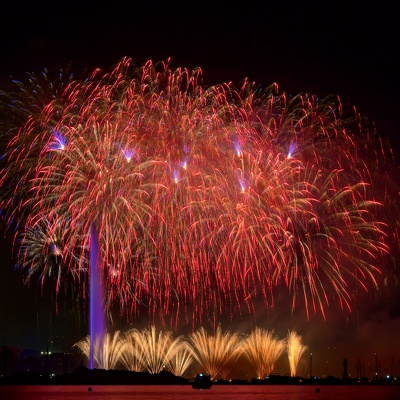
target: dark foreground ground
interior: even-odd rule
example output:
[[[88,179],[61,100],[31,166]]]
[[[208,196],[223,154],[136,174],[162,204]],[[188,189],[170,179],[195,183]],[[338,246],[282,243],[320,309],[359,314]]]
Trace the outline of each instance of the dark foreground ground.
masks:
[[[82,366],[70,373],[53,376],[31,372],[18,372],[8,376],[0,375],[0,384],[7,385],[74,385],[179,385],[192,384],[193,380],[188,379],[181,377],[177,377],[170,372],[164,371],[158,374],[151,374],[144,372],[133,372],[125,370],[114,370],[90,369]],[[236,379],[231,381],[219,380],[211,382],[214,385],[245,385],[284,384],[288,385],[299,384],[307,384],[330,385],[334,384],[343,385],[372,384],[377,385],[398,384],[398,380],[381,378],[371,379],[367,378],[359,379],[339,379],[332,376],[325,378],[312,377],[310,378],[292,377],[275,375],[262,380],[254,379],[249,381]]]

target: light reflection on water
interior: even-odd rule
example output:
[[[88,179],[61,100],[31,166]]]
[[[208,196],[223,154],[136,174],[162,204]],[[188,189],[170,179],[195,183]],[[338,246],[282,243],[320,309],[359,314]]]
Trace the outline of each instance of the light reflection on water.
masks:
[[[214,386],[210,389],[195,390],[189,385],[153,386],[142,385],[126,386],[115,386],[109,385],[105,386],[93,386],[92,391],[88,391],[88,386],[83,385],[77,386],[0,386],[0,399],[9,400],[126,400],[185,400],[189,398],[196,400],[306,400],[377,400],[395,400],[399,398],[400,392],[400,386],[320,386],[320,393],[316,392],[316,385],[264,385],[260,386],[250,385]]]

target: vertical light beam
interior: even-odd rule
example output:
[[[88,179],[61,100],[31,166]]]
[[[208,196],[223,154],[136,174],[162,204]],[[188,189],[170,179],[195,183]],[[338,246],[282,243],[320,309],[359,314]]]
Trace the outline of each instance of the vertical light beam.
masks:
[[[90,307],[90,319],[89,323],[90,341],[89,369],[94,369],[95,352],[99,352],[98,356],[100,356],[105,333],[105,324],[103,298],[103,286],[99,252],[98,233],[94,222],[91,227],[90,270],[90,291],[89,295]]]

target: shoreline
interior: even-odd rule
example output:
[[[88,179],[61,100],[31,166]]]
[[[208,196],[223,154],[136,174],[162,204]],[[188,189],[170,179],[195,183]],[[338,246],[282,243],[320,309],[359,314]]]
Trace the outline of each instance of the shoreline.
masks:
[[[167,371],[163,371],[158,374],[152,374],[145,372],[134,372],[126,370],[113,370],[91,369],[81,366],[74,371],[68,374],[58,375],[48,375],[35,372],[17,372],[7,376],[0,376],[0,385],[92,385],[182,385],[192,385],[194,378],[190,379],[182,377],[178,377]],[[323,378],[317,377],[306,378],[272,375],[264,379],[258,379],[244,380],[240,379],[224,380],[221,379],[212,381],[212,386],[256,385],[260,386],[269,385],[315,385],[319,386],[330,385],[398,385],[397,379],[371,378],[353,378],[341,379],[331,376]]]

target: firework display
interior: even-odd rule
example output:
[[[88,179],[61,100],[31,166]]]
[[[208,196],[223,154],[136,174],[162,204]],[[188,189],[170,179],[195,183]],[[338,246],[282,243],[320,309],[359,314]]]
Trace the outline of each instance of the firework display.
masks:
[[[220,379],[228,380],[238,373],[236,369],[238,365],[242,365],[245,360],[249,361],[248,372],[254,373],[254,379],[264,379],[272,374],[278,360],[286,353],[292,377],[298,376],[296,370],[303,353],[307,350],[307,346],[301,344],[302,338],[295,330],[290,331],[285,339],[278,338],[273,331],[257,327],[248,335],[237,332],[223,331],[219,324],[214,333],[209,333],[203,326],[186,336],[182,335],[174,338],[171,331],[157,330],[154,325],[141,330],[132,329],[125,332],[115,331],[112,338],[109,333],[105,334],[103,346],[98,340],[95,345],[95,359],[97,368],[106,369],[125,369],[135,372],[147,372],[151,374],[157,374],[166,369],[170,371],[176,376],[183,377],[192,375],[202,371],[210,376],[212,380]],[[90,359],[90,335],[74,344],[86,358]]]
[[[302,339],[300,335],[296,332],[292,330],[288,332],[286,339],[287,352],[290,369],[290,376],[295,377],[297,374],[297,367],[300,359],[303,354],[308,348],[306,345],[302,344]]]
[[[223,379],[227,379],[233,367],[241,354],[241,337],[238,332],[223,332],[221,326],[217,326],[215,334],[208,334],[204,327],[201,327],[190,335],[188,339],[187,344],[191,352],[193,357],[206,373],[213,380],[219,375]]]
[[[89,334],[83,339],[74,344],[74,347],[78,348],[82,354],[86,355],[90,362],[92,347],[95,349],[93,353],[94,363],[98,368],[107,369],[115,369],[119,365],[122,354],[126,354],[126,347],[128,342],[122,340],[122,336],[120,331],[116,331],[112,336],[108,333],[105,334],[103,338],[96,337],[92,345]]]
[[[97,70],[85,79],[59,76],[54,80],[32,76],[29,84],[7,98],[7,116],[1,138],[4,148],[0,173],[0,207],[4,228],[14,231],[19,266],[26,271],[28,283],[37,274],[42,283],[54,278],[56,289],[67,286],[87,299],[91,227],[96,226],[108,311],[116,306],[122,314],[132,318],[144,309],[173,325],[183,316],[199,324],[206,313],[216,320],[224,311],[231,315],[256,311],[256,300],[262,299],[263,307],[273,307],[276,290],[290,292],[292,310],[301,300],[308,316],[310,311],[323,313],[333,299],[338,300],[342,307],[352,308],[354,286],[366,289],[377,287],[381,275],[386,273],[386,257],[398,239],[398,217],[399,191],[395,178],[399,173],[392,163],[390,150],[353,108],[347,109],[337,97],[320,98],[305,94],[291,96],[279,92],[277,85],[261,88],[247,81],[236,87],[230,83],[203,87],[201,69],[170,68],[169,62],[147,63],[138,68],[126,57],[107,73]]]
[[[162,371],[169,362],[180,349],[180,337],[174,339],[171,331],[159,331],[158,333],[154,325],[147,329],[141,330],[133,329],[126,334],[131,337],[130,343],[134,343],[138,347],[140,356],[139,359],[143,359],[146,366],[146,369],[149,373],[156,374]],[[135,353],[132,349],[131,354]]]
[[[246,337],[243,352],[245,356],[250,362],[253,367],[258,378],[262,379],[269,375],[273,372],[275,364],[281,356],[286,351],[286,342],[275,335],[273,331],[269,331],[259,327],[258,327]]]

